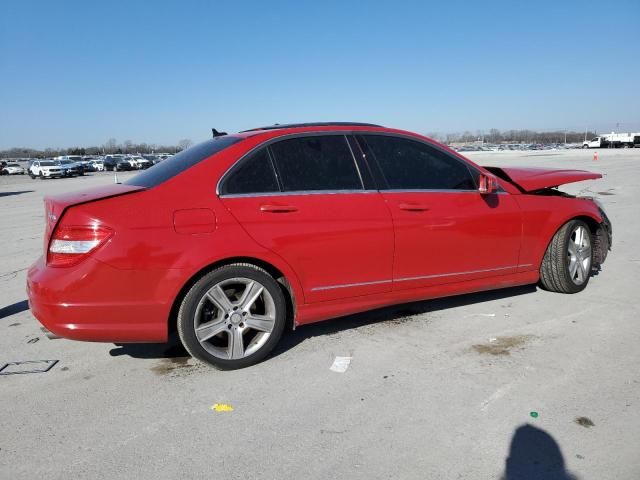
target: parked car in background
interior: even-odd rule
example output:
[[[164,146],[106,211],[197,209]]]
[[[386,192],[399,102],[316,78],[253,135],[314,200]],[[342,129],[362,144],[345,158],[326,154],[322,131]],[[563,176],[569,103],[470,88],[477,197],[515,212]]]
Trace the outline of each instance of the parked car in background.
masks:
[[[97,171],[97,172],[105,170],[104,169],[104,165],[103,160],[97,159],[96,160],[92,160],[88,163],[92,169],[92,171]]]
[[[76,176],[80,176],[84,175],[84,168],[81,164],[71,160],[55,160],[56,164],[59,165],[62,171],[62,176],[67,177]]]
[[[23,175],[25,174],[25,170],[23,167],[16,163],[9,163],[2,167],[0,171],[0,174],[5,175]]]
[[[166,342],[174,328],[191,356],[224,369],[245,367],[261,360],[276,346],[287,324],[302,325],[388,305],[540,282],[545,289],[562,293],[580,293],[605,260],[611,244],[612,228],[602,206],[594,198],[574,196],[556,190],[556,186],[603,176],[582,170],[482,167],[433,140],[414,133],[367,124],[345,123],[319,123],[266,127],[209,139],[121,183],[45,198],[45,254],[28,270],[27,291],[32,314],[56,335],[78,340],[116,342]],[[582,308],[585,301],[573,298],[576,308]]]
[[[39,178],[43,179],[46,178],[60,178],[63,174],[62,168],[54,161],[49,159],[50,160],[37,160],[32,162],[28,169],[29,174],[32,179]]]
[[[124,171],[135,170],[135,166],[124,157],[124,155],[108,155],[104,157],[104,169],[108,171]]]
[[[154,165],[153,164],[150,160],[149,160],[145,158],[142,156],[133,156],[128,158],[129,161],[134,161],[137,169],[146,169]]]
[[[62,156],[54,157],[54,160],[67,160],[76,163],[82,162],[83,161],[83,157],[79,155],[64,155]]]
[[[154,154],[144,154],[141,156],[145,159],[149,161],[154,165],[160,162],[161,160],[159,156]]]

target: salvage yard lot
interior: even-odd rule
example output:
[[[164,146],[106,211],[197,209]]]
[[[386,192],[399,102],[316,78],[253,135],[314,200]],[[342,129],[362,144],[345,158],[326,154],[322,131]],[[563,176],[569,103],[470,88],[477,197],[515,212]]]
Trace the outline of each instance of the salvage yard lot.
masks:
[[[3,410],[0,432],[0,479],[57,478],[263,478],[286,479],[313,478],[513,478],[516,471],[542,471],[553,461],[552,469],[587,479],[640,479],[640,340],[638,286],[640,282],[640,150],[600,150],[596,162],[591,151],[473,152],[467,156],[481,165],[507,165],[589,169],[606,175],[603,179],[563,187],[566,192],[596,196],[603,202],[613,224],[613,249],[603,268],[580,295],[562,295],[525,287],[397,306],[300,328],[287,334],[273,355],[261,364],[240,371],[222,372],[196,363],[177,345],[123,345],[83,343],[47,338],[26,307],[25,271],[42,251],[43,195],[112,183],[113,173],[99,173],[77,178],[41,181],[24,176],[0,177],[0,364],[28,360],[59,360],[47,373],[0,376],[0,400]],[[352,357],[344,374],[329,370],[336,357]],[[135,173],[117,173],[122,181]]]

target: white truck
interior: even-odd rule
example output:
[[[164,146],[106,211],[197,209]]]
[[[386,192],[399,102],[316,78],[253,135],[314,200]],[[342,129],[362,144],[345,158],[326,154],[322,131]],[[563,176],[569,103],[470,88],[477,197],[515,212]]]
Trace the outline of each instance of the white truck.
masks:
[[[613,132],[609,134],[602,134],[588,141],[586,139],[583,143],[583,148],[618,148],[622,147],[627,148],[633,148],[636,146],[640,146],[640,133],[615,133]]]

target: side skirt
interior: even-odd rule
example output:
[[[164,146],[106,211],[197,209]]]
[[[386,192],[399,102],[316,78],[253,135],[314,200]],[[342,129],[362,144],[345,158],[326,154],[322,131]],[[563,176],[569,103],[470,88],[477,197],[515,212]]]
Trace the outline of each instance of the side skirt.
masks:
[[[302,325],[392,305],[485,291],[537,283],[539,279],[539,272],[534,270],[524,272],[447,284],[431,286],[413,289],[394,291],[378,294],[348,298],[325,302],[299,305],[295,321],[295,325]]]

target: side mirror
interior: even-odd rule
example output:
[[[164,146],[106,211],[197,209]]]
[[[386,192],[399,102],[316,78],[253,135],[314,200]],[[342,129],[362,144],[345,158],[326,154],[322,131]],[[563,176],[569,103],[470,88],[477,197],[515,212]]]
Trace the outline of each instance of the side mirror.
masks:
[[[478,189],[479,193],[484,195],[491,194],[496,192],[498,188],[498,183],[496,177],[487,175],[482,173],[481,172],[479,182],[479,187]]]

